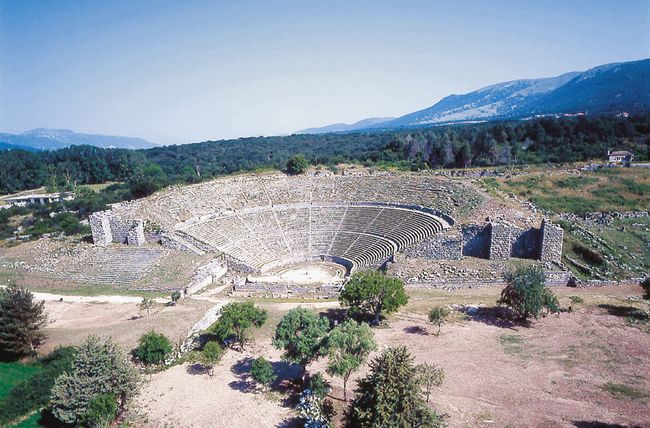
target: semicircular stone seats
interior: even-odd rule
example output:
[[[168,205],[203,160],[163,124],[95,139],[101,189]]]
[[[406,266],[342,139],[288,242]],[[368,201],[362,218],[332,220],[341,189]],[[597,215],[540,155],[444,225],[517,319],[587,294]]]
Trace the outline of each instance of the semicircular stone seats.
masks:
[[[426,212],[392,205],[370,204],[319,204],[299,203],[274,206],[253,207],[206,216],[182,223],[175,228],[212,247],[233,257],[256,270],[264,270],[270,266],[276,267],[283,264],[306,260],[317,260],[324,256],[340,257],[351,261],[355,267],[364,267],[385,260],[397,252],[448,227],[445,220]]]

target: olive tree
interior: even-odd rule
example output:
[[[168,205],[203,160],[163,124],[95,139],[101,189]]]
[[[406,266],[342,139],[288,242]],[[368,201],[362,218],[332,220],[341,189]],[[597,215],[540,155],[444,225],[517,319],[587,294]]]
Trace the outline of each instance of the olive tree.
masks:
[[[249,332],[252,327],[260,327],[266,322],[268,315],[267,311],[255,307],[252,302],[233,302],[225,306],[219,319],[210,327],[209,331],[217,336],[223,342],[230,340],[238,343],[243,351],[245,344],[249,338]]]
[[[551,312],[559,312],[559,304],[557,299],[551,291],[545,288],[545,283],[546,277],[542,268],[538,266],[518,267],[515,272],[509,272],[504,275],[507,283],[506,287],[502,290],[500,298],[496,303],[508,305],[521,319],[526,320],[532,316],[536,318],[541,314],[543,309],[547,309]]]
[[[426,402],[429,402],[430,397],[433,387],[438,387],[442,385],[445,375],[444,369],[435,364],[423,363],[416,366],[417,375],[421,386],[424,390],[426,397]]]
[[[284,350],[283,359],[291,363],[296,363],[300,365],[302,370],[301,383],[304,383],[306,371],[306,366],[311,362],[321,356],[323,342],[329,329],[329,322],[325,317],[320,317],[304,308],[299,307],[290,310],[286,313],[277,326],[273,343],[276,348]]]
[[[338,376],[343,379],[344,387],[344,401],[347,401],[347,383],[351,374],[359,369],[365,362],[370,352],[376,349],[376,344],[374,340],[374,335],[370,327],[366,323],[358,324],[352,320],[348,320],[334,328],[330,333],[327,339],[326,349],[329,359],[327,367],[327,373],[334,376]]]
[[[399,307],[405,305],[408,301],[408,297],[405,292],[402,279],[387,276],[379,271],[368,270],[354,273],[344,287],[339,297],[340,302],[342,306],[350,306],[350,311],[352,314],[363,313],[370,313],[374,318],[374,324],[378,324],[382,313],[389,313],[397,311]]]
[[[438,329],[436,335],[437,337],[440,333],[441,327],[445,322],[448,315],[448,310],[443,306],[436,306],[429,311],[428,318],[431,323],[437,325]]]

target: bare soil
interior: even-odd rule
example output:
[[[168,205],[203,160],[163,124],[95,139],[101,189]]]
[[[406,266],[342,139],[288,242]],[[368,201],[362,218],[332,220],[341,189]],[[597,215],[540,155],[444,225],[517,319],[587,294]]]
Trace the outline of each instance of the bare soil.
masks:
[[[116,342],[129,351],[135,347],[141,335],[151,330],[163,333],[175,343],[184,338],[192,326],[201,319],[212,303],[190,299],[185,299],[170,308],[158,303],[151,310],[149,316],[138,308],[138,303],[127,297],[116,296],[108,301],[101,296],[94,298],[84,297],[82,301],[65,295],[62,301],[46,301],[45,306],[50,322],[44,331],[47,337],[43,347],[38,351],[45,354],[59,346],[74,345],[80,343],[90,334],[113,338]]]
[[[628,426],[650,426],[650,345],[648,324],[631,324],[627,319],[628,308],[636,307],[648,308],[648,304],[637,298],[642,294],[639,286],[580,289],[561,288],[556,290],[563,307],[572,306],[572,312],[553,315],[534,321],[527,328],[501,317],[502,311],[492,309],[500,289],[490,288],[452,292],[434,291],[417,291],[404,311],[389,317],[387,325],[374,329],[380,350],[388,346],[407,346],[417,362],[433,362],[445,368],[446,376],[443,386],[433,393],[430,405],[446,417],[450,427],[584,427],[599,423],[620,424]],[[286,310],[300,303],[273,304],[265,301],[262,306],[269,310],[269,323],[257,332],[255,342],[243,354],[230,349],[211,377],[206,374],[197,374],[190,366],[180,366],[152,375],[139,401],[147,416],[148,426],[166,425],[188,427],[215,426],[288,426],[297,417],[287,388],[289,379],[298,375],[296,369],[281,362],[279,351],[273,349],[270,338],[275,324]],[[245,373],[246,359],[263,355],[275,364],[282,378],[271,393],[260,393]],[[469,317],[457,312],[437,337],[434,328],[426,321],[425,310],[435,304],[479,304],[485,306]],[[331,398],[339,412],[337,422],[344,407],[341,379],[326,377],[333,383]],[[326,360],[322,359],[308,367],[310,373],[325,372]],[[337,307],[335,302],[323,302],[312,308],[319,312]],[[356,380],[368,371],[364,367],[348,384],[350,397]],[[584,302],[574,303],[568,296],[580,296]]]

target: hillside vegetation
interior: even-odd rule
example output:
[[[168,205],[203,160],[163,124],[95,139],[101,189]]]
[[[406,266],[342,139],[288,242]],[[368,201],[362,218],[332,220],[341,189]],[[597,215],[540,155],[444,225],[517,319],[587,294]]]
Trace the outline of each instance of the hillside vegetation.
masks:
[[[608,149],[624,149],[632,151],[638,160],[647,160],[650,141],[650,114],[627,118],[609,117],[545,118],[528,121],[487,123],[423,128],[392,132],[256,137],[163,147],[135,151],[79,146],[48,152],[32,152],[13,150],[0,152],[0,193],[9,193],[46,185],[51,189],[72,187],[79,184],[94,184],[109,181],[123,181],[131,184],[134,197],[142,196],[170,183],[190,183],[226,174],[263,169],[284,169],[289,158],[300,152],[313,165],[334,166],[341,163],[358,163],[366,165],[393,166],[404,169],[447,168],[462,168],[484,166],[573,162],[604,158]]]

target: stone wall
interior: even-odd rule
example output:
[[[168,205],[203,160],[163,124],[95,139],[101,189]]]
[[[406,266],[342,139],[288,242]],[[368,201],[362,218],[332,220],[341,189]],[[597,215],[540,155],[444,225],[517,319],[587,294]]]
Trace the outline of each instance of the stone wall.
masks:
[[[132,245],[142,245],[146,242],[143,225],[143,220],[136,220],[134,226],[128,231],[127,236],[127,244]]]
[[[490,228],[490,236],[489,259],[494,260],[505,260],[510,258],[511,252],[511,225],[504,223],[491,223]]]
[[[540,260],[544,262],[552,262],[559,263],[561,262],[563,243],[563,229],[556,225],[545,219],[542,223],[541,231]]]
[[[89,216],[89,224],[90,224],[93,241],[96,245],[106,246],[112,242],[112,237],[109,219],[105,212],[97,212]]]
[[[425,239],[406,249],[403,252],[406,256],[411,257],[441,260],[457,260],[462,258],[463,252],[463,234],[458,230],[452,230],[442,234],[437,234]]]
[[[216,282],[227,273],[227,265],[224,258],[219,258],[211,261],[208,264],[201,267],[196,271],[189,283],[183,290],[185,295],[190,295],[199,291],[207,286]]]
[[[275,283],[256,283],[246,282],[246,283],[233,286],[233,294],[237,296],[252,296],[278,298],[289,298],[293,297],[314,298],[336,298],[342,289],[342,285],[322,285],[318,286],[308,285],[281,284]]]
[[[146,241],[144,230],[144,222],[141,220],[136,220],[125,222],[113,215],[110,210],[93,213],[88,217],[94,244],[105,246],[111,243],[115,243],[135,245],[143,245]]]

